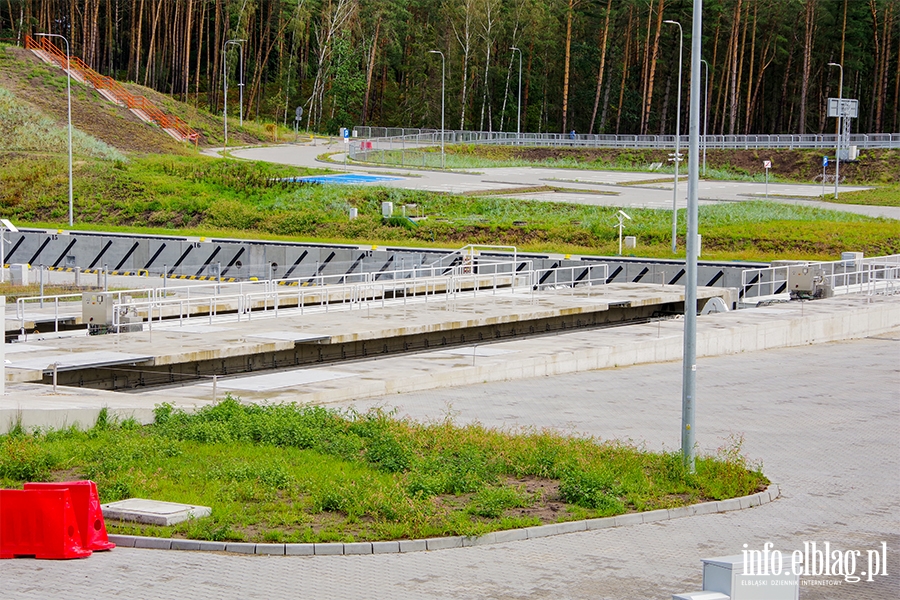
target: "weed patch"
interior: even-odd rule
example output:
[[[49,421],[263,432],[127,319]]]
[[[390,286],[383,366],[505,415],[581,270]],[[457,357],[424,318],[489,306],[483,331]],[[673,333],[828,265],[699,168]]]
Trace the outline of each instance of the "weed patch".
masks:
[[[699,458],[696,474],[685,473],[678,454],[646,452],[629,445],[547,431],[498,431],[475,424],[457,427],[449,420],[421,424],[378,409],[364,413],[294,405],[245,405],[231,397],[189,415],[166,404],[156,407],[154,424],[143,427],[102,414],[92,429],[26,432],[19,428],[0,438],[0,486],[19,486],[23,481],[78,477],[95,479],[103,502],[139,497],[212,506],[212,517],[166,528],[108,521],[111,532],[203,539],[296,542],[376,540],[457,535],[476,535],[507,528],[604,516],[747,494],[762,488],[768,481],[740,452],[740,438],[729,441],[716,456]]]

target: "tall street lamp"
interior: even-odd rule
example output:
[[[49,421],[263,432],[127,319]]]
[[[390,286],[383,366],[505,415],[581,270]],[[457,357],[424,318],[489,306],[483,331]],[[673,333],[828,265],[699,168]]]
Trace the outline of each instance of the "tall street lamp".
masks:
[[[73,191],[72,128],[71,103],[71,92],[70,57],[69,44],[67,38],[59,34],[45,33],[36,33],[35,37],[56,37],[60,38],[65,42],[66,50],[67,93],[68,111],[68,157],[69,187],[68,192],[69,208],[68,215],[70,228],[73,224]]]
[[[835,185],[834,198],[838,199],[839,166],[840,158],[840,150],[842,146],[843,109],[842,98],[842,92],[843,72],[842,65],[838,63],[829,62],[828,65],[840,68],[839,91],[838,130],[835,169]]]
[[[680,118],[681,94],[682,66],[683,34],[682,27],[679,22],[672,20],[666,20],[664,23],[677,25],[679,29],[679,55],[678,64],[679,68],[678,81],[678,91],[676,115],[675,156],[674,155],[675,170],[673,199],[672,238],[672,252],[675,253],[677,244],[677,205],[679,164]]]
[[[699,98],[703,0],[693,0],[689,121],[689,141],[687,219],[687,240],[685,269],[686,275],[685,285],[682,396],[682,457],[687,471],[693,473],[695,469],[695,441],[696,377],[697,371],[696,354],[697,299],[698,256],[699,252],[698,227],[699,136],[700,106]]]
[[[246,40],[240,39],[232,39],[226,41],[223,45],[223,93],[224,97],[223,106],[224,136],[224,145],[227,149],[228,134],[227,113],[227,71],[226,67],[227,63],[226,59],[227,51],[227,46],[230,44],[238,45],[241,49],[241,56],[242,54],[242,48],[241,43]],[[241,106],[242,104],[242,96],[241,98]]]
[[[518,144],[518,139],[521,133],[520,121],[521,117],[521,94],[522,72],[522,53],[520,49],[516,47],[511,47],[510,49],[515,52],[519,52],[519,68],[518,91],[517,116],[517,142]]]
[[[705,68],[705,89],[703,106],[704,106],[703,142],[703,175],[706,176],[707,170],[706,156],[707,142],[706,135],[707,137],[708,102],[708,75],[709,65],[705,59],[700,59]]]
[[[442,51],[430,50],[429,53],[440,55],[442,60],[442,102],[441,133],[441,169],[445,168],[444,132],[445,128],[445,57]]]
[[[240,104],[239,111],[240,126],[243,127],[243,91],[244,83],[243,76],[244,72],[243,63],[243,47],[241,43],[238,43],[239,51],[239,100]]]

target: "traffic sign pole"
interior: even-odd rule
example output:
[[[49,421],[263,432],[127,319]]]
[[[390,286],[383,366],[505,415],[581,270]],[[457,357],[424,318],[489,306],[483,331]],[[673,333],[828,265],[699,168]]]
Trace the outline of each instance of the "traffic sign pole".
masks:
[[[822,182],[823,186],[823,200],[826,194],[826,168],[828,164],[828,157],[823,155],[822,167],[823,165],[823,178]]]

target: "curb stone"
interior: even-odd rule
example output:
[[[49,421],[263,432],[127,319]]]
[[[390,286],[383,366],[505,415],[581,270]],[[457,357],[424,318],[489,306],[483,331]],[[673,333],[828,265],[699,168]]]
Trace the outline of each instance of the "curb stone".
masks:
[[[778,483],[772,483],[766,490],[746,496],[722,501],[713,501],[670,509],[665,509],[594,519],[559,523],[493,532],[479,536],[457,536],[411,540],[341,543],[290,543],[286,544],[219,542],[112,534],[107,538],[119,547],[126,547],[191,551],[221,551],[244,554],[302,556],[325,555],[351,555],[420,552],[503,543],[608,528],[629,526],[688,517],[750,509],[772,502],[782,495]]]

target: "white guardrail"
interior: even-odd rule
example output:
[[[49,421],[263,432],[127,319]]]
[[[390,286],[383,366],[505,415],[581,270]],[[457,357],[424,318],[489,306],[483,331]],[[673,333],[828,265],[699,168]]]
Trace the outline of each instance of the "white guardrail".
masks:
[[[406,128],[389,128],[358,126],[352,130],[356,133],[350,144],[350,156],[359,160],[365,160],[368,153],[396,150],[407,147],[440,145],[442,138],[445,144],[487,144],[624,148],[675,148],[675,135],[616,135],[594,134],[494,132],[455,130],[443,130]],[[701,147],[720,149],[744,149],[777,148],[795,149],[812,148],[832,149],[836,147],[838,137],[834,134],[807,134],[801,135],[783,134],[761,135],[711,135],[701,136]],[[900,148],[900,133],[851,134],[843,145],[861,148]],[[688,148],[689,136],[684,135],[680,137],[680,147]]]
[[[900,254],[876,257],[823,262],[808,262],[757,269],[745,269],[742,274],[741,298],[744,303],[789,297],[789,270],[798,266],[805,266],[821,270],[825,278],[835,294],[845,294],[860,293],[869,294],[882,293],[889,294],[900,293]]]
[[[605,285],[609,275],[608,264],[588,264],[550,269],[534,269],[531,261],[518,261],[478,259],[449,267],[428,266],[393,271],[368,273],[366,281],[312,285],[296,280],[267,280],[257,289],[247,289],[237,294],[216,294],[188,297],[160,297],[138,301],[123,301],[114,304],[112,331],[116,332],[146,321],[151,329],[154,323],[177,322],[182,325],[189,321],[205,320],[210,323],[224,311],[237,321],[250,320],[256,315],[278,317],[280,312],[303,315],[310,308],[323,313],[335,308],[346,310],[361,309],[377,302],[383,308],[389,300],[406,304],[408,299],[427,303],[438,298],[449,300],[465,294],[479,295],[505,289],[514,294],[524,291],[533,295],[538,291],[565,289],[575,294],[577,288],[586,288],[589,296],[593,286]],[[122,317],[129,314],[142,316],[135,322]]]

